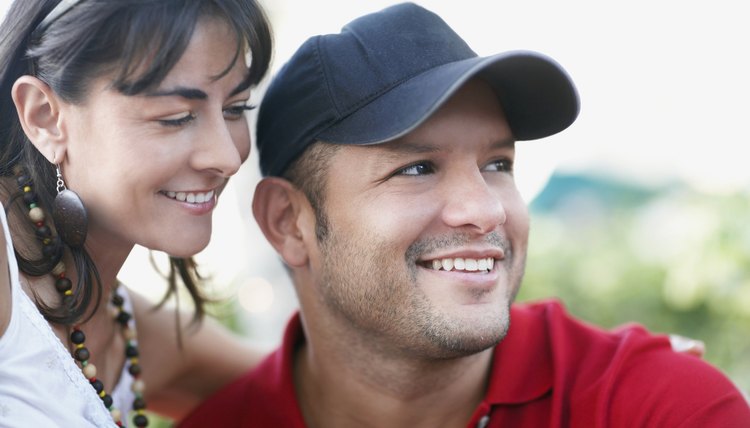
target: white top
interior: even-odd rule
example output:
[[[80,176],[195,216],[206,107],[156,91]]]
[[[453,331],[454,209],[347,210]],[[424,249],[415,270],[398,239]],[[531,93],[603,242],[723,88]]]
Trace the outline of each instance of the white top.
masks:
[[[12,300],[11,317],[6,331],[0,338],[0,428],[91,427],[116,427],[108,411],[66,348],[55,334],[32,301],[21,288],[17,263],[14,253],[4,209],[0,206],[0,217],[7,244]],[[132,378],[124,366],[119,382],[113,390],[105,384],[105,389],[111,392],[115,406],[125,414],[131,409],[133,397],[131,390]],[[132,314],[132,304],[121,286],[126,308]],[[129,422],[129,418],[123,417],[123,423]]]

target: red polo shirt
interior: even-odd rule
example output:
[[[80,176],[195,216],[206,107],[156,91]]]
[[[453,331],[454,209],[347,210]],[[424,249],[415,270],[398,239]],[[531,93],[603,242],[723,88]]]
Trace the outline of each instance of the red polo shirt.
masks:
[[[667,337],[650,334],[640,326],[630,325],[611,331],[605,331],[571,318],[556,300],[529,304],[517,304],[512,307],[510,332],[495,349],[490,382],[485,397],[468,423],[468,428],[531,427],[697,427],[750,428],[750,406],[736,387],[720,372],[699,358],[673,352]],[[180,424],[179,428],[206,427],[266,427],[305,428],[295,394],[292,373],[294,349],[305,340],[299,317],[295,315],[287,326],[282,347],[256,368],[208,399]]]

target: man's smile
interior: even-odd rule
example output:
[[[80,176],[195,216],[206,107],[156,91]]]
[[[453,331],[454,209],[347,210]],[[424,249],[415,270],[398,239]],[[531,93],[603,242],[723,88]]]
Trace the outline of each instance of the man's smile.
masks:
[[[478,258],[467,258],[457,257],[453,258],[433,259],[419,263],[424,267],[429,268],[434,270],[453,271],[480,272],[489,272],[493,269],[495,261],[494,257]]]

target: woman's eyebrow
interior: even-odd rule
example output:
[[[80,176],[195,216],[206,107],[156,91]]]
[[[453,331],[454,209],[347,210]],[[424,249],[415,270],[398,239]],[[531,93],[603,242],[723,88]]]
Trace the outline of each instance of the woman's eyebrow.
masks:
[[[178,86],[170,89],[149,91],[145,95],[149,97],[161,97],[178,96],[186,99],[193,100],[204,100],[208,98],[208,95],[203,91],[199,89],[194,88],[190,88]]]
[[[200,89],[180,86],[161,90],[159,89],[147,92],[145,95],[149,97],[161,97],[178,96],[190,100],[204,100],[208,98],[207,93]],[[247,77],[241,82],[230,92],[230,96],[233,96],[249,88],[252,84],[251,78]]]

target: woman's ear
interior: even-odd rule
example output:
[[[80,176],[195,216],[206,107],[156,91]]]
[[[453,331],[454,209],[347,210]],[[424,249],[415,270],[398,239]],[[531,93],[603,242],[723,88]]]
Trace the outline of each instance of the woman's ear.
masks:
[[[61,163],[65,155],[66,146],[65,141],[65,136],[60,125],[60,102],[57,96],[47,84],[35,77],[25,75],[16,80],[12,88],[11,94],[19,117],[20,123],[26,135],[39,152],[47,158],[53,164]]]
[[[307,222],[300,220],[313,212],[310,204],[301,192],[287,180],[277,177],[266,177],[259,182],[255,190],[252,206],[254,216],[260,228],[268,241],[290,267],[299,267],[304,265],[310,260],[307,246],[310,233],[301,229]]]

